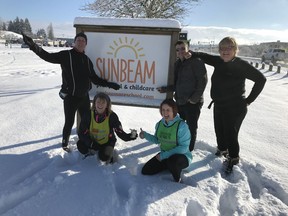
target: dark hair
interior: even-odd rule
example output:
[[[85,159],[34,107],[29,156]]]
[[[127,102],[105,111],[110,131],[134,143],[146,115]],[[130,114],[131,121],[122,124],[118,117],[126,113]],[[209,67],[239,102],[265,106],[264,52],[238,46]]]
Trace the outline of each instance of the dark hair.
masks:
[[[187,43],[184,41],[178,40],[175,44],[175,46],[183,44],[188,47],[188,43]]]
[[[176,116],[178,112],[178,108],[176,102],[172,99],[165,99],[160,105],[160,106],[159,110],[161,115],[162,115],[162,106],[165,104],[172,108],[173,112],[173,117],[174,117]]]
[[[112,112],[111,109],[111,101],[110,97],[106,94],[102,92],[100,92],[96,94],[93,100],[91,109],[94,111],[96,111],[95,103],[97,99],[98,98],[102,100],[105,100],[107,103],[107,109],[106,107],[107,114],[110,114]]]
[[[76,41],[77,37],[83,37],[85,40],[87,44],[87,37],[84,32],[81,32],[77,34],[76,35],[74,39],[74,43]]]

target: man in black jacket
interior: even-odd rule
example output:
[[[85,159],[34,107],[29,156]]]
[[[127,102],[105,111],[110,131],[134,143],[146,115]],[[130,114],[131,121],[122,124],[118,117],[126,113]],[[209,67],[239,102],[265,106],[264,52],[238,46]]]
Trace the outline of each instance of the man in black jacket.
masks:
[[[117,83],[109,82],[97,76],[93,68],[93,64],[89,58],[85,53],[85,49],[87,44],[87,37],[82,31],[75,36],[74,41],[75,44],[73,49],[60,51],[55,53],[49,53],[40,47],[28,36],[22,33],[24,42],[28,45],[31,50],[44,60],[53,63],[61,65],[62,73],[62,84],[59,96],[63,99],[65,119],[62,135],[62,147],[65,151],[69,151],[68,144],[71,132],[75,119],[75,114],[78,109],[80,117],[89,112],[90,108],[89,90],[91,89],[91,82],[96,85],[112,88],[117,90],[121,87]]]
[[[197,135],[198,121],[204,101],[203,97],[203,93],[206,87],[207,83],[207,72],[204,63],[199,59],[186,58],[188,51],[188,44],[183,41],[177,41],[175,45],[177,57],[177,59],[174,65],[174,85],[170,86],[156,88],[160,93],[169,92],[174,92],[174,97],[176,101],[178,108],[180,117],[186,121],[189,127],[191,135],[191,139],[189,148],[190,152],[194,150],[195,143]]]

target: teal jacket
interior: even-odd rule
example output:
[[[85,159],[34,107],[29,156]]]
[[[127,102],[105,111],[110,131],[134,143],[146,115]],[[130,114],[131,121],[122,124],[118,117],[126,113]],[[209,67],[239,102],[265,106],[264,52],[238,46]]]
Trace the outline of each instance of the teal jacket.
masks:
[[[175,154],[184,154],[187,158],[190,166],[193,156],[189,150],[190,141],[191,137],[190,131],[188,125],[183,121],[181,121],[179,125],[177,137],[177,143],[178,145],[174,148],[168,151],[161,151],[160,154],[160,158],[161,160],[166,159]],[[160,144],[156,135],[159,122],[158,122],[155,127],[155,131],[154,135],[144,132],[144,138],[148,140],[148,141],[156,144]],[[176,121],[181,120],[180,116],[178,114],[174,119],[168,122],[168,125],[163,118],[161,120],[163,124],[169,126],[173,125]]]

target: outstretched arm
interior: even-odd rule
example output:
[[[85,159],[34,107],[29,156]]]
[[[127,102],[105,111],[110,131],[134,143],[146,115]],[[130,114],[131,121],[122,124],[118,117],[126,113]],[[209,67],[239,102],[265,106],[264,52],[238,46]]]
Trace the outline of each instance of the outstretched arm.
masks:
[[[132,129],[130,133],[126,133],[123,129],[120,121],[116,113],[112,112],[110,115],[110,124],[111,126],[114,130],[118,137],[122,139],[124,141],[128,141],[135,140],[138,136],[137,131]]]
[[[40,47],[34,42],[32,38],[26,35],[22,32],[21,33],[23,37],[23,40],[25,43],[26,44],[29,46],[30,50],[31,50],[36,53],[36,54],[40,52]]]
[[[115,90],[119,90],[120,89],[120,85],[116,83],[107,81],[108,80],[103,79],[98,76],[97,75],[94,70],[93,65],[90,59],[87,57],[88,59],[90,75],[89,76],[91,80],[93,83],[93,84],[105,87],[111,88]]]

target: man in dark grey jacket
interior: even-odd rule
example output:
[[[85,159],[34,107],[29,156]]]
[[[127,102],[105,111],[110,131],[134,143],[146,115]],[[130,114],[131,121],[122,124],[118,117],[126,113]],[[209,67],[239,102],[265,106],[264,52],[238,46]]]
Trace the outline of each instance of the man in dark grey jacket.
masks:
[[[157,88],[159,92],[163,93],[171,91],[175,92],[174,93],[174,97],[178,106],[180,117],[186,121],[189,127],[191,135],[191,139],[189,149],[193,151],[197,135],[198,121],[201,111],[203,104],[203,93],[207,84],[207,72],[204,63],[199,59],[190,59],[192,58],[185,59],[186,54],[190,57],[188,51],[188,44],[183,41],[178,41],[176,44],[177,59],[174,65],[174,85],[172,86],[161,87]]]
[[[62,84],[59,96],[63,99],[65,119],[62,135],[62,147],[65,151],[69,151],[68,145],[69,139],[74,122],[76,112],[78,109],[81,119],[84,114],[90,112],[90,106],[89,91],[91,88],[91,82],[96,85],[112,88],[117,90],[121,87],[117,83],[109,82],[97,76],[93,68],[93,64],[89,58],[85,53],[85,49],[87,44],[87,37],[82,31],[75,36],[74,41],[75,44],[72,50],[63,50],[59,52],[49,53],[33,42],[33,39],[22,33],[24,41],[34,53],[44,60],[51,63],[60,64],[62,71]]]

